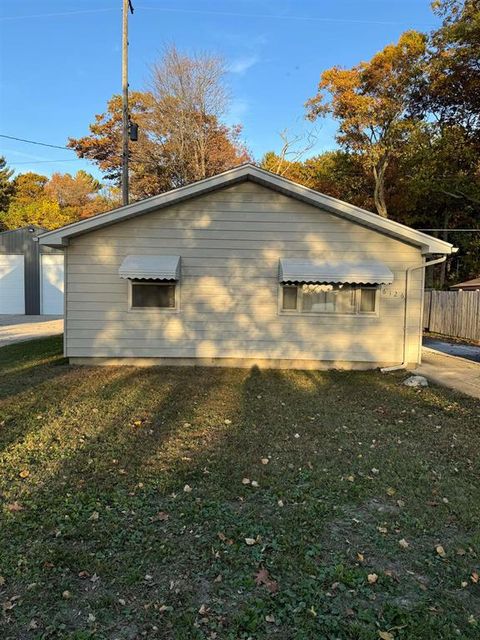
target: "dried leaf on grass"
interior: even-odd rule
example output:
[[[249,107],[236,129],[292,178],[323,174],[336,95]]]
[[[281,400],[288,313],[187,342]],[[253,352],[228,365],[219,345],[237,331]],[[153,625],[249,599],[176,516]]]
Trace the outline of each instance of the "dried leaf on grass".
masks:
[[[258,585],[263,585],[272,593],[278,592],[278,585],[277,581],[273,580],[270,578],[268,570],[262,567],[255,576],[255,583]]]

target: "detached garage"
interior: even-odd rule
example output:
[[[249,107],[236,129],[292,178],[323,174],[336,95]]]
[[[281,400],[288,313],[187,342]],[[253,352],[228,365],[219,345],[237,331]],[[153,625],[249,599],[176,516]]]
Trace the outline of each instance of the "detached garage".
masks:
[[[39,245],[36,237],[46,230],[34,225],[0,233],[0,314],[55,315],[63,315],[64,263],[63,251]]]

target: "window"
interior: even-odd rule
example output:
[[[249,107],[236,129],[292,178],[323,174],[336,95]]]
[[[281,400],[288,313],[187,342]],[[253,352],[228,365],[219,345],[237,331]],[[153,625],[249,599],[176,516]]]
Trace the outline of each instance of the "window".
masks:
[[[283,310],[297,310],[297,286],[284,286],[283,289]]]
[[[176,284],[169,282],[147,281],[141,281],[131,280],[131,309],[176,309]]]
[[[325,313],[338,314],[374,314],[377,310],[377,289],[373,287],[368,288],[337,284],[303,284],[301,285],[283,285],[281,293],[281,311],[288,313],[298,313],[321,314]]]
[[[360,309],[359,309],[361,313],[374,313],[376,309],[376,289],[372,288],[361,288],[360,291]]]

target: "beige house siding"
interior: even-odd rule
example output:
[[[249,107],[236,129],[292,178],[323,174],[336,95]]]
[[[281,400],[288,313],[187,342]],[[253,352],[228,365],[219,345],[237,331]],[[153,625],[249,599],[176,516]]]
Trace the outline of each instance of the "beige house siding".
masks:
[[[417,248],[251,182],[245,182],[71,239],[66,254],[66,355],[71,358],[217,358],[290,361],[324,360],[339,363],[400,363],[403,357],[403,334],[405,269],[422,264],[421,250]],[[378,259],[388,265],[394,274],[394,283],[380,292],[378,317],[329,315],[303,316],[282,315],[278,310],[278,262],[281,257],[318,258],[329,260]],[[173,254],[182,256],[179,311],[128,312],[128,282],[119,277],[118,268],[128,254]],[[407,352],[409,362],[418,362],[423,270],[413,271],[409,295],[409,336]]]

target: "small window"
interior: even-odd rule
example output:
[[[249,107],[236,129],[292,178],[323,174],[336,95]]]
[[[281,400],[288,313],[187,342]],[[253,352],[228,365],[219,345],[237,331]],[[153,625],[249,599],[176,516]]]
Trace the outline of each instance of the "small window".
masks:
[[[359,309],[361,313],[374,313],[376,310],[376,289],[372,288],[362,288],[360,291],[360,309]]]
[[[155,308],[164,309],[175,309],[176,305],[176,287],[175,283],[166,283],[139,281],[131,281],[131,309],[151,309]]]
[[[297,310],[297,286],[284,286],[283,289],[283,301],[282,308],[285,310]]]

